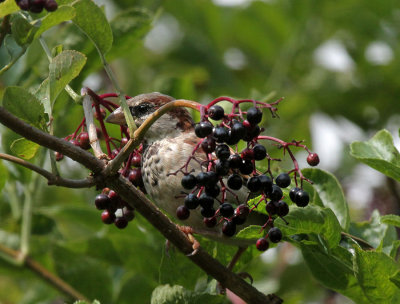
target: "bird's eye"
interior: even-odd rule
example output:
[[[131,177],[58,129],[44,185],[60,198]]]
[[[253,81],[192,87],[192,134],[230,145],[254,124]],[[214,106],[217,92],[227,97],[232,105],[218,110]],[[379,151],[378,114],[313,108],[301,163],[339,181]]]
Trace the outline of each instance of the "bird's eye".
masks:
[[[144,115],[148,114],[148,113],[152,106],[151,105],[147,103],[145,103],[132,107],[130,107],[130,110],[133,117],[140,117]]]

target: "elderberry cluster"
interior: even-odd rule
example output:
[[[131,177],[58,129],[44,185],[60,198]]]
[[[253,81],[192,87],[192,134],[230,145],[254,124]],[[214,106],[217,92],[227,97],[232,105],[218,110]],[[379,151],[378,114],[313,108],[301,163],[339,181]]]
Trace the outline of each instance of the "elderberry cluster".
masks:
[[[40,13],[45,9],[50,12],[57,10],[58,6],[57,2],[54,0],[16,0],[16,4],[20,7],[21,10],[29,11],[33,13]]]
[[[276,217],[284,218],[289,212],[289,206],[283,199],[283,193],[282,188],[287,188],[291,183],[291,176],[287,173],[282,173],[273,178],[269,165],[271,160],[265,147],[259,143],[259,135],[263,131],[258,124],[262,121],[262,112],[258,106],[253,106],[246,112],[233,112],[227,115],[222,107],[218,105],[213,105],[205,111],[200,122],[195,125],[195,135],[201,139],[200,145],[196,148],[206,153],[207,161],[202,163],[204,170],[196,175],[182,170],[184,174],[181,181],[183,188],[192,191],[185,196],[184,204],[177,208],[176,215],[181,220],[189,219],[191,211],[199,208],[205,225],[210,228],[222,223],[222,233],[229,237],[235,235],[238,225],[244,224],[250,212],[263,202],[269,218],[263,229],[270,227],[266,236],[257,240],[256,247],[262,251],[268,249],[269,245],[267,238],[272,242],[276,243],[282,240],[282,233],[279,228],[273,227],[273,222]],[[309,202],[308,192],[296,187],[290,190],[290,199],[299,206],[304,208]],[[247,201],[243,202],[238,201],[238,191],[244,191],[248,198],[261,195],[261,200],[252,206]],[[268,161],[268,174],[263,174],[257,171],[255,161]],[[310,165],[317,165],[319,161],[317,153],[309,153],[307,160]],[[233,207],[232,202],[227,201],[227,193],[235,197],[238,207]],[[247,142],[247,146],[239,152],[236,145],[242,140]],[[214,126],[208,119],[222,121]],[[236,151],[230,148],[229,146],[236,146]],[[246,113],[246,120],[242,115]]]
[[[102,221],[106,224],[110,224],[114,223],[117,228],[123,229],[127,226],[129,222],[133,220],[135,216],[134,209],[130,206],[114,191],[107,188],[104,188],[101,194],[97,195],[95,199],[95,205],[98,210],[103,210],[101,217]]]

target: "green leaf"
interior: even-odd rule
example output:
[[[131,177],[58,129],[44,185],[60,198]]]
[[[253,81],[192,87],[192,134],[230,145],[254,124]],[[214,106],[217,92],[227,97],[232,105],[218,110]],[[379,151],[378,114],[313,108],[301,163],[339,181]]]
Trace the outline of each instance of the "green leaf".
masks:
[[[151,26],[152,16],[147,10],[143,9],[130,9],[115,16],[114,18],[110,23],[114,39],[112,40],[114,41],[113,46],[109,53],[107,57],[110,58],[115,58],[121,56],[129,56],[130,51],[146,33],[150,30]]]
[[[400,216],[392,214],[388,214],[390,215],[384,215],[380,217],[380,219],[381,223],[391,225],[398,227],[400,227]]]
[[[299,234],[316,234],[322,236],[323,238],[331,248],[336,247],[341,238],[341,227],[335,215],[331,209],[314,206],[309,205],[308,207],[302,208],[291,205],[289,214],[284,219],[289,223],[287,224],[280,218],[276,219],[274,223],[276,227],[280,228],[284,236],[289,236]]]
[[[45,130],[45,125],[48,118],[44,111],[44,107],[36,97],[26,90],[20,87],[11,86],[6,88],[3,99],[3,106],[10,112],[14,115],[21,119],[26,121],[39,128]]]
[[[394,259],[397,259],[398,252],[400,247],[400,240],[397,240],[393,242],[391,247],[389,255]]]
[[[43,104],[44,110],[45,113],[50,114],[51,112],[51,107],[49,97],[49,91],[48,93],[49,87],[49,80],[47,77],[40,85],[38,89],[36,90],[35,95],[39,101]]]
[[[8,171],[6,167],[4,165],[0,159],[0,193],[3,188],[8,178]]]
[[[400,289],[400,270],[398,271],[391,277],[390,276],[390,281],[393,283]]]
[[[372,251],[363,251],[357,248],[354,260],[354,265],[356,277],[367,298],[369,299],[370,303],[374,303],[378,304],[385,303],[400,303],[400,289],[390,280],[393,277],[397,278],[396,274],[399,270],[400,265],[384,253]]]
[[[313,181],[313,187],[317,193],[322,202],[324,206],[330,208],[335,214],[342,228],[346,231],[348,230],[350,223],[350,219],[348,205],[344,196],[344,194],[339,182],[338,181],[335,176],[328,172],[322,170],[320,169],[311,168],[302,170],[302,173],[308,178]]]
[[[33,24],[32,24],[26,19],[19,15],[16,15],[12,20],[11,27],[11,31],[13,36],[17,43],[21,46],[26,46],[26,45],[31,43],[34,38],[35,34],[38,30],[40,25],[40,22]]]
[[[113,41],[113,37],[111,28],[101,8],[94,3],[93,1],[89,0],[81,0],[76,2],[73,6],[76,10],[76,15],[73,21],[92,41],[96,47],[103,55],[109,51],[112,45]]]
[[[47,15],[38,21],[40,21],[40,26],[37,32],[35,33],[34,38],[37,39],[42,33],[46,31],[52,27],[65,21],[71,20],[71,19],[75,17],[75,10],[73,7],[62,5],[64,6],[59,6],[57,10]]]
[[[194,292],[184,289],[184,287],[177,285],[172,286],[168,285],[161,285],[156,288],[152,293],[151,304],[204,304],[202,303],[214,304],[227,303],[226,298],[221,295],[214,295],[206,293],[200,293]]]
[[[0,18],[2,18],[7,15],[11,14],[20,10],[20,9],[16,4],[15,0],[6,0],[5,2],[1,3],[0,4]]]
[[[382,249],[385,247],[387,247],[385,251],[388,255],[392,246],[392,242],[396,240],[397,236],[394,227],[381,223],[379,212],[376,210],[374,210],[369,221],[367,221],[356,223],[352,223],[349,230],[350,234],[357,236],[365,240],[375,248]]]
[[[261,237],[262,237],[263,233],[262,234],[261,229],[262,227],[255,225],[251,225],[246,227],[245,228],[240,230],[236,235],[235,238],[250,239],[257,239]]]
[[[354,275],[352,259],[352,254],[347,250],[341,246],[337,246],[328,253],[321,245],[307,245],[300,242],[300,245],[304,259],[314,277],[325,286],[338,292],[356,301],[360,304],[369,304],[368,300],[364,295],[363,291],[357,283],[357,280]]]
[[[71,80],[78,76],[86,62],[86,56],[79,52],[71,50],[66,50],[52,59],[49,68],[50,101],[51,103],[55,101],[59,94]]]
[[[11,151],[16,155],[24,159],[28,160],[34,157],[40,147],[41,146],[37,144],[24,138],[21,138],[14,141],[11,146]]]
[[[399,151],[394,147],[392,135],[386,130],[381,130],[373,137],[369,141],[363,142],[354,142],[350,145],[351,151],[351,155],[360,161],[388,176],[400,182],[400,156]]]

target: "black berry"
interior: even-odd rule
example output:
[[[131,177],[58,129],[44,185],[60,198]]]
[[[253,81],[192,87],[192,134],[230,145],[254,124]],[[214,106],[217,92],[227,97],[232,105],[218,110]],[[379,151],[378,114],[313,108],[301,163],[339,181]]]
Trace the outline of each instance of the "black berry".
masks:
[[[126,228],[128,224],[128,220],[124,217],[117,217],[114,222],[115,226],[120,229],[122,229]]]
[[[79,146],[83,149],[87,150],[90,149],[90,143],[89,136],[87,132],[82,132],[78,137]]]
[[[215,171],[218,176],[224,176],[228,174],[229,172],[229,165],[228,161],[218,160],[217,159],[215,167]]]
[[[252,173],[254,168],[253,167],[253,163],[251,161],[247,160],[245,161],[243,161],[239,169],[241,173],[246,175]]]
[[[254,153],[253,149],[245,148],[241,153],[241,155],[242,159],[247,160],[253,160],[254,158]]]
[[[199,201],[200,205],[204,208],[208,209],[213,207],[214,202],[214,198],[204,193],[200,195]]]
[[[200,203],[198,197],[194,194],[191,193],[187,195],[184,201],[185,206],[189,209],[196,209]]]
[[[135,167],[140,167],[141,165],[141,158],[140,154],[136,154],[132,157],[131,164]],[[121,142],[122,144],[122,139]]]
[[[260,181],[261,185],[261,189],[265,192],[263,193],[270,194],[272,191],[272,186],[273,184],[272,179],[265,175],[259,175],[258,177]]]
[[[298,190],[295,196],[295,202],[297,206],[302,207],[306,207],[308,204],[310,199],[309,196],[308,192],[307,192],[303,190]]]
[[[224,144],[223,144],[216,146],[215,152],[217,157],[222,160],[227,160],[230,156],[230,150],[228,146]]]
[[[96,196],[95,201],[95,205],[98,210],[103,210],[107,208],[111,203],[111,199],[105,194],[100,194]]]
[[[217,141],[215,142],[222,143],[228,140],[229,136],[228,131],[225,127],[215,127],[213,131],[213,135],[216,140]]]
[[[58,6],[56,1],[54,0],[47,0],[45,4],[45,9],[50,12],[52,12],[56,10],[57,10]]]
[[[215,140],[211,137],[206,137],[201,144],[201,146],[204,152],[207,153],[211,153],[215,150],[216,144]]]
[[[257,144],[253,147],[254,155],[254,159],[258,161],[265,159],[266,155],[266,149],[263,145],[259,144]]]
[[[289,186],[291,182],[291,178],[290,178],[289,174],[286,173],[282,173],[278,175],[275,180],[276,184],[281,188],[285,188]]]
[[[231,154],[228,159],[229,167],[233,169],[239,169],[242,163],[242,158],[237,154]]]
[[[231,132],[230,136],[231,136],[238,140],[243,139],[246,134],[246,129],[241,122],[237,122],[236,123],[235,122],[231,128]]]
[[[278,243],[282,238],[282,233],[280,229],[275,227],[272,227],[268,232],[268,236],[271,242],[276,243]]]
[[[204,223],[207,227],[211,228],[216,226],[217,222],[217,221],[216,217],[205,217],[203,220]]]
[[[227,217],[227,218],[231,217],[234,213],[234,209],[231,204],[227,203],[223,203],[220,207],[219,209],[220,213],[223,217]]]
[[[261,183],[258,177],[259,176],[252,176],[247,182],[247,187],[250,191],[251,192],[256,192],[260,191],[261,187]]]
[[[220,187],[218,185],[214,185],[210,187],[205,187],[205,193],[210,196],[215,198],[216,197],[220,194]]]
[[[255,107],[251,107],[247,112],[247,119],[250,123],[251,125],[255,125],[261,122],[262,118],[262,114],[261,110]]]
[[[192,189],[196,186],[197,182],[196,178],[193,174],[189,174],[184,176],[183,175],[181,182],[182,187],[188,190],[190,190]]]
[[[224,116],[224,110],[221,106],[217,105],[213,105],[208,109],[208,113],[209,117],[213,119],[214,120],[221,120]]]
[[[296,202],[295,197],[296,193],[301,189],[297,187],[295,187],[293,188],[289,191],[289,196],[292,202]]]
[[[196,178],[197,182],[198,185],[201,186],[206,186],[208,183],[208,176],[207,172],[200,172],[197,176]]]
[[[213,126],[210,122],[206,121],[204,121],[195,125],[195,132],[196,136],[200,138],[204,138],[212,133],[213,127]]]
[[[267,211],[269,215],[273,215],[277,214],[278,210],[276,203],[276,202],[273,201],[269,201],[266,205],[266,211]]]
[[[205,218],[209,218],[214,216],[215,215],[215,211],[214,208],[210,207],[211,208],[206,208],[202,207],[201,210],[201,215]]]
[[[282,198],[283,194],[283,193],[280,187],[274,184],[272,187],[272,192],[270,194],[270,199],[274,201],[278,201]]]
[[[237,174],[233,174],[229,176],[227,182],[228,187],[232,189],[233,190],[239,190],[242,186],[242,179],[240,175]]]
[[[281,217],[286,216],[289,212],[289,207],[287,203],[283,201],[279,201],[277,204],[277,215]]]

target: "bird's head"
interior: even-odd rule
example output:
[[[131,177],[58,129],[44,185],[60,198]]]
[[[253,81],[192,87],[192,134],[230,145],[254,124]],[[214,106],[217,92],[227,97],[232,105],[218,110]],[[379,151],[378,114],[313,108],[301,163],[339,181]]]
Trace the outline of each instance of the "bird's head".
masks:
[[[188,131],[193,129],[193,121],[189,112],[183,108],[175,108],[158,118],[146,133],[145,138],[151,141],[167,137],[174,137],[183,132]],[[138,95],[128,100],[127,101],[128,107],[136,125],[138,127],[153,113],[158,109],[167,103],[173,101],[173,97],[156,92]],[[106,122],[121,125],[126,125],[126,123],[122,108],[118,108],[107,117]]]

